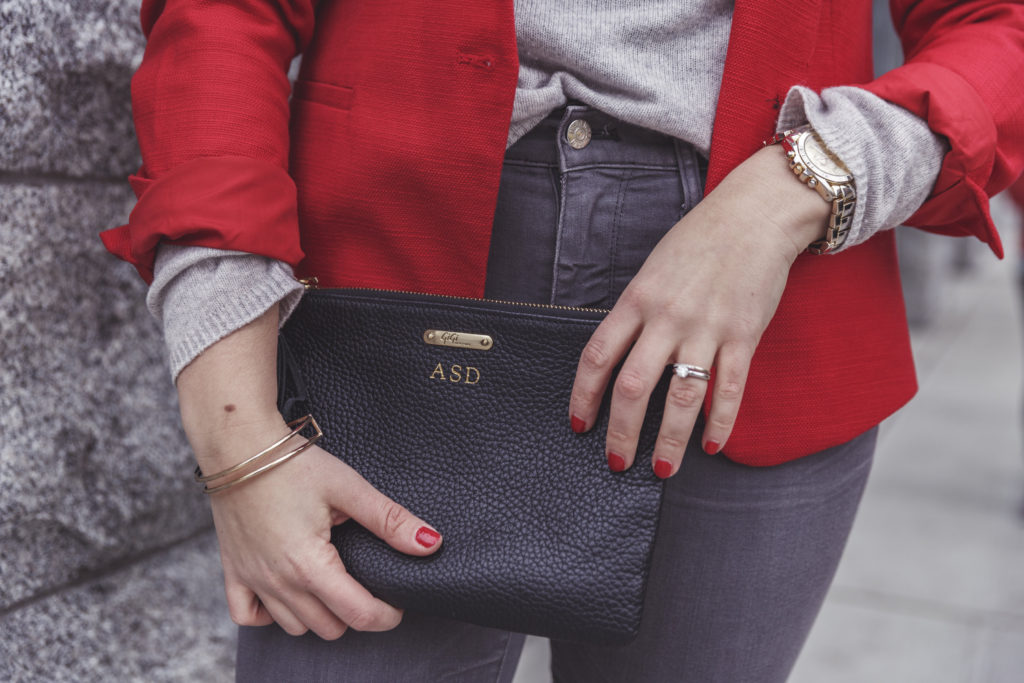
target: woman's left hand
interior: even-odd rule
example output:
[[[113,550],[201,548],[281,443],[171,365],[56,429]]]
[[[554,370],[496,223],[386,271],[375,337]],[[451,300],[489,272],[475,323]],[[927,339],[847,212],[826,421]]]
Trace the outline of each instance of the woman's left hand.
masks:
[[[716,369],[713,389],[703,379],[672,377],[652,460],[655,473],[663,479],[677,472],[707,391],[713,390],[710,413],[703,436],[703,450],[714,454],[726,443],[734,425],[754,351],[781,298],[792,263],[808,244],[823,235],[831,207],[813,190],[804,185],[790,172],[783,149],[776,145],[760,150],[742,163],[662,238],[581,353],[570,404],[571,425],[576,432],[591,428],[614,367],[626,357],[614,384],[606,442],[609,468],[618,472],[632,465],[650,394],[669,363],[683,363]]]

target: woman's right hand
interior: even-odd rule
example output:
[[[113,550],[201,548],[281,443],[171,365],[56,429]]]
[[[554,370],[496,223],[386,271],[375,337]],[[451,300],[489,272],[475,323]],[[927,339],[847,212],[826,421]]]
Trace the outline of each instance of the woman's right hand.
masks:
[[[440,536],[430,526],[381,493],[349,466],[314,444],[283,465],[210,496],[220,546],[228,606],[232,619],[240,625],[261,626],[276,621],[286,632],[298,636],[310,629],[324,639],[338,639],[346,629],[385,631],[398,625],[403,612],[376,598],[347,573],[330,539],[330,528],[351,518],[401,552],[428,556],[440,546]],[[218,472],[251,456],[291,431],[276,409],[276,363],[277,305],[259,318],[210,346],[179,373],[177,384],[183,425],[203,472]],[[267,457],[266,462],[303,443],[298,435]]]
[[[331,540],[331,527],[352,518],[397,550],[413,555],[428,555],[440,546],[439,535],[427,524],[378,491],[349,466],[315,445],[280,467],[212,496],[212,507],[220,545],[228,606],[232,619],[240,625],[259,626],[276,621],[288,634],[301,635],[309,629],[328,641],[340,637],[348,627],[361,631],[382,631],[397,627],[403,613],[373,596],[347,573]],[[302,444],[297,437],[280,451]],[[261,449],[256,441],[250,451]]]

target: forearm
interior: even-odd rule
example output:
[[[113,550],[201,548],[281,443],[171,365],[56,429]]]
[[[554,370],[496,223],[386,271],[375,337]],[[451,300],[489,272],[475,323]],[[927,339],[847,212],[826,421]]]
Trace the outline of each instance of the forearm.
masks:
[[[207,472],[218,471],[236,463],[244,453],[238,452],[240,448],[251,448],[252,444],[271,443],[289,431],[276,407],[276,367],[278,306],[274,304],[264,314],[210,346],[179,374],[177,384],[182,423],[200,466]]]

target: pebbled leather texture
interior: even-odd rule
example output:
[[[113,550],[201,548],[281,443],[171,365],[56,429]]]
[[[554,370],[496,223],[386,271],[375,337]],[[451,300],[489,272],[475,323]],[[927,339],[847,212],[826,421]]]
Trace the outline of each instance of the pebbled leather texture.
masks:
[[[376,487],[436,527],[445,538],[439,552],[423,558],[400,554],[352,521],[335,528],[332,538],[348,571],[376,595],[396,606],[497,628],[580,642],[626,643],[637,634],[663,488],[651,469],[650,461],[670,374],[667,370],[652,399],[634,467],[617,474],[608,470],[604,446],[608,412],[607,395],[596,426],[583,435],[571,432],[567,405],[580,353],[605,313],[372,290],[308,290],[279,334],[279,405],[288,420],[311,411],[325,433],[320,445],[355,468]],[[427,329],[491,335],[494,346],[488,351],[428,345],[422,338]]]

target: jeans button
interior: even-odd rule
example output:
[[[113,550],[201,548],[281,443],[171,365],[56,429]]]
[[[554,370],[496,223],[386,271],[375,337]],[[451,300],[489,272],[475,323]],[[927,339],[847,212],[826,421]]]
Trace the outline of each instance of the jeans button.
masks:
[[[588,122],[582,119],[576,119],[569,124],[566,135],[567,142],[573,148],[579,150],[587,146],[591,140],[592,136],[591,128]]]

